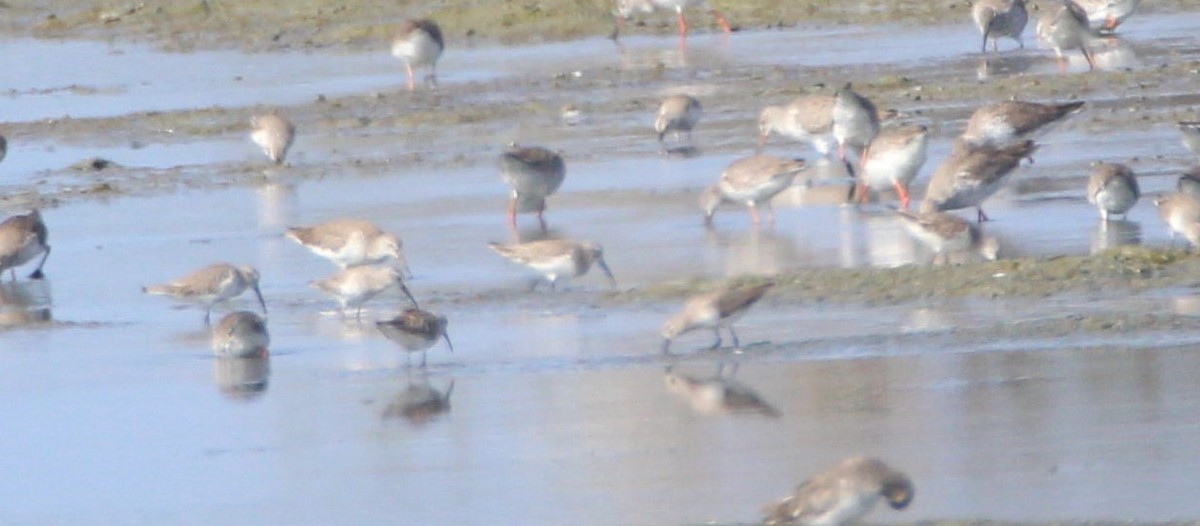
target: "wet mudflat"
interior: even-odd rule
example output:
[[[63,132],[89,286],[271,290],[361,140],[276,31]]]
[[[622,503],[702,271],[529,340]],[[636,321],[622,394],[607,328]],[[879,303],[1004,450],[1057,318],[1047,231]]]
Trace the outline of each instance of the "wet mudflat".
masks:
[[[1107,71],[1058,76],[1047,53],[1032,49],[981,65],[966,23],[935,30],[862,28],[822,30],[835,44],[795,30],[695,36],[682,52],[673,38],[631,37],[622,50],[601,39],[517,48],[483,48],[447,55],[438,93],[396,92],[402,75],[385,54],[347,52],[245,55],[231,52],[164,54],[124,44],[116,55],[197,75],[183,83],[99,74],[90,81],[47,75],[13,89],[9,157],[1,164],[7,212],[33,202],[44,206],[54,248],[45,280],[0,287],[0,389],[7,432],[0,470],[19,475],[0,483],[0,517],[22,524],[211,523],[470,523],[672,524],[753,522],[759,507],[847,454],[874,453],[907,471],[917,483],[917,500],[903,515],[879,510],[871,521],[1191,521],[1198,517],[1195,449],[1200,398],[1193,380],[1200,323],[1195,283],[1180,278],[1141,288],[1121,279],[1050,295],[1024,290],[1002,298],[935,294],[921,299],[846,301],[792,295],[784,285],[739,324],[743,352],[704,351],[709,334],[688,334],[668,357],[658,353],[657,326],[682,303],[687,280],[830,269],[888,269],[928,261],[882,206],[847,207],[837,173],[799,185],[778,201],[778,225],[754,227],[740,208],[722,209],[712,230],[702,228],[695,195],[753,146],[757,108],[834,79],[859,78],[891,106],[939,130],[918,185],[928,177],[972,107],[1003,87],[1026,86],[1051,100],[1095,94],[1095,107],[1046,136],[1043,150],[987,208],[1007,258],[1079,257],[1120,242],[1165,248],[1170,242],[1150,203],[1139,203],[1126,221],[1103,226],[1081,196],[1088,163],[1098,158],[1131,162],[1148,193],[1166,191],[1189,159],[1170,122],[1194,110],[1186,78],[1163,74],[1194,67],[1197,48],[1180,16],[1137,17],[1121,35],[1139,61]],[[404,306],[397,293],[370,304],[361,321],[339,318],[334,303],[306,285],[336,269],[282,237],[283,228],[347,215],[369,218],[403,237],[423,307],[448,315],[455,353],[436,345],[426,371],[405,368],[405,356],[371,326]],[[516,234],[504,226],[505,191],[491,161],[509,140],[561,146],[568,158],[568,183],[549,205],[550,234],[600,242],[621,286],[613,292],[595,275],[555,292],[525,292],[531,274],[488,251],[486,242],[542,235],[527,217]],[[200,310],[141,294],[140,288],[221,260],[252,264],[262,272],[273,343],[269,361],[228,364],[212,359]],[[710,112],[696,134],[699,157],[661,156],[648,129],[659,95],[681,86],[711,95]],[[302,124],[291,166],[268,170],[245,138],[247,117],[268,100]],[[108,44],[17,41],[13,48],[31,55],[91,49],[102,72],[114,47]],[[730,383],[758,394],[759,405],[729,408],[712,394]],[[91,155],[115,160],[118,166],[92,173],[66,167]],[[581,104],[585,125],[565,127],[556,114],[563,103]],[[908,43],[872,56],[844,41]],[[493,60],[516,53],[529,69],[497,70]],[[812,157],[812,152],[775,140],[771,152]],[[257,65],[279,62],[278,78],[251,76]],[[308,67],[319,72],[310,83],[286,83]],[[179,87],[191,83],[212,87],[194,95]],[[1142,78],[1148,98],[1122,75]],[[205,77],[206,64],[230,65]]]

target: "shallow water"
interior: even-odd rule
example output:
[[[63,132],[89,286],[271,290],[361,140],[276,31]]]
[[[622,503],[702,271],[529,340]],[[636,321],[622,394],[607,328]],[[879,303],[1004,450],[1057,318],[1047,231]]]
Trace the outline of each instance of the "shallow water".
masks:
[[[658,354],[657,325],[679,306],[673,301],[615,307],[598,300],[604,282],[590,274],[559,292],[521,293],[531,275],[486,249],[486,242],[514,240],[504,223],[505,189],[489,164],[435,169],[408,165],[368,177],[337,173],[316,181],[290,182],[276,173],[268,184],[74,203],[44,211],[54,248],[46,270],[50,279],[0,287],[0,392],[8,446],[0,453],[0,517],[17,524],[371,524],[402,517],[406,523],[680,524],[755,521],[758,507],[848,454],[870,453],[886,459],[910,474],[919,488],[915,503],[903,515],[879,510],[872,522],[921,521],[965,517],[1013,521],[1196,519],[1200,506],[1182,497],[1200,490],[1195,452],[1200,392],[1191,375],[1200,338],[1190,330],[1067,335],[955,344],[954,331],[1096,312],[1200,313],[1191,290],[1135,295],[1132,298],[1085,294],[1033,301],[950,302],[873,307],[769,302],[739,323],[744,354],[702,352],[708,334],[689,334],[675,343],[676,356]],[[553,234],[604,243],[605,255],[623,290],[689,276],[763,275],[809,266],[893,266],[926,260],[882,206],[850,207],[830,203],[843,194],[826,188],[795,188],[777,202],[777,225],[754,227],[740,208],[723,209],[707,231],[696,208],[696,193],[741,154],[720,149],[687,159],[641,154],[580,156],[546,214]],[[65,79],[53,71],[37,69],[12,94],[10,121],[257,103],[267,97],[298,103],[319,93],[365,93],[402,80],[387,56],[221,53],[158,54],[125,44],[19,42],[2,59],[46,62],[64,52],[98,65]],[[1086,163],[1096,158],[1141,159],[1142,186],[1149,194],[1173,185],[1173,170],[1184,154],[1173,129],[1085,131],[1067,124],[1047,136],[1034,164],[986,206],[1005,254],[1083,254],[1115,239],[1160,245],[1170,242],[1148,203],[1104,229],[1082,197]],[[370,325],[403,305],[397,293],[369,304],[362,322],[339,318],[334,302],[305,285],[336,268],[281,237],[284,228],[345,215],[367,217],[402,236],[415,279],[409,285],[429,308],[449,315],[454,354],[440,344],[430,351],[427,375],[405,368],[406,357]],[[689,68],[720,67],[721,64],[858,64],[932,60],[974,75],[970,27],[745,32],[726,37],[702,36],[689,42]],[[213,361],[201,321],[202,311],[141,293],[140,286],[168,280],[215,260],[252,264],[262,272],[273,343],[269,363]],[[653,61],[680,58],[673,39],[627,36],[623,56],[606,40],[447,54],[442,81],[449,86],[506,76],[552,75],[569,56],[572,68],[648,67]],[[128,167],[259,161],[241,135],[100,152]],[[729,361],[723,376],[758,393],[780,416],[728,411],[667,388],[666,369],[703,380]],[[91,145],[18,144],[0,170],[21,177],[77,160]],[[1189,29],[1182,16],[1136,18],[1127,40],[1175,39]],[[213,75],[150,80],[122,77],[132,63]],[[949,148],[947,137],[963,123],[947,122],[918,181],[924,180]],[[300,162],[321,162],[299,146],[319,150],[345,138],[306,137],[298,146]],[[496,72],[497,57],[519,54],[529,69]],[[278,78],[321,72],[312,84],[279,85]],[[538,235],[530,217],[521,217],[521,236]],[[97,93],[45,89],[73,85],[97,87]],[[1031,71],[1052,71],[1052,62],[1038,61]],[[844,43],[905,43],[866,48]]]

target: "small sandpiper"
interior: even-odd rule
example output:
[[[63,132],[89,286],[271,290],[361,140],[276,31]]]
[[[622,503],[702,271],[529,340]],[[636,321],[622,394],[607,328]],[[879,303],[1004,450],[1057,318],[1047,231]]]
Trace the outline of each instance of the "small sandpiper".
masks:
[[[1176,192],[1160,196],[1154,200],[1159,216],[1166,224],[1173,243],[1177,234],[1182,235],[1195,247],[1200,247],[1200,198],[1189,193]]]
[[[757,209],[760,204],[767,209],[769,216],[769,223],[774,224],[775,216],[770,200],[791,185],[797,174],[805,169],[805,161],[801,159],[792,160],[763,155],[754,155],[733,161],[723,172],[718,182],[706,189],[702,195],[701,200],[706,225],[711,225],[715,212],[722,202],[744,203],[749,209],[754,224],[759,224],[760,220]]]
[[[998,52],[998,41],[1002,38],[1010,38],[1016,41],[1021,49],[1024,48],[1022,34],[1028,20],[1028,16],[1025,0],[976,0],[972,7],[972,15],[975,25],[982,35],[982,48],[981,53],[986,53],[988,40],[992,41],[993,52]]]
[[[357,219],[341,218],[311,226],[288,228],[285,235],[320,256],[327,258],[344,269],[353,266],[380,263],[391,257],[405,274],[409,274],[407,261],[403,252],[401,240],[395,235],[384,231],[369,221]]]
[[[273,162],[278,165],[283,163],[288,152],[293,143],[295,134],[295,127],[288,119],[273,113],[252,117],[251,122],[252,131],[250,136],[253,142],[260,147]]]
[[[1093,170],[1089,177],[1087,187],[1087,199],[1099,209],[1103,221],[1109,221],[1111,215],[1120,215],[1124,218],[1140,197],[1140,191],[1135,174],[1128,166],[1118,163],[1110,163],[1098,162],[1093,164]]]
[[[39,256],[41,257],[35,270],[28,276],[32,279],[41,279],[45,276],[42,270],[52,248],[48,244],[48,231],[39,210],[35,209],[26,214],[13,216],[0,223],[0,276],[4,270],[9,270],[11,280],[16,281],[15,268],[21,266]]]
[[[255,313],[246,311],[237,311],[225,315],[211,330],[211,346],[217,356],[233,358],[257,358],[266,356],[270,343],[270,339],[265,320]]]
[[[1069,116],[1081,110],[1085,103],[1082,100],[1060,104],[1043,104],[1013,100],[983,106],[973,112],[961,137],[966,144],[973,147],[987,146],[994,147],[1003,147],[1027,139],[1034,139],[1046,132]]]
[[[883,130],[871,143],[866,156],[862,159],[861,170],[857,177],[856,195],[862,203],[868,202],[870,190],[879,191],[894,187],[903,209],[908,209],[910,201],[908,186],[926,161],[928,146],[928,128],[923,125],[899,127]]]
[[[615,26],[611,38],[615,39],[619,37],[622,21],[627,20],[635,13],[642,13],[647,14],[659,9],[669,9],[676,11],[680,37],[687,37],[689,26],[683,13],[684,9],[693,4],[706,8],[724,32],[729,33],[732,29],[727,19],[718,11],[710,5],[708,0],[618,0],[616,9],[614,13],[615,19]]]
[[[921,208],[921,212],[942,211],[976,207],[978,221],[988,221],[987,217],[980,204],[999,190],[1012,172],[1019,166],[1020,161],[1031,156],[1037,145],[1030,139],[1019,143],[1001,148],[985,147],[970,147],[960,142],[956,145],[954,153],[939,166],[930,179]]]
[[[1036,30],[1039,39],[1054,49],[1060,71],[1066,71],[1067,62],[1063,54],[1063,50],[1074,49],[1079,49],[1083,55],[1090,69],[1094,69],[1095,65],[1091,45],[1093,37],[1086,12],[1074,0],[1063,0],[1060,5],[1050,7],[1039,19]]]
[[[759,123],[759,138],[758,147],[761,151],[772,134],[778,134],[810,145],[822,156],[828,155],[837,140],[833,133],[833,112],[836,101],[835,96],[821,95],[801,96],[784,106],[767,106],[760,112]]]
[[[681,133],[686,134],[688,143],[691,143],[691,132],[700,119],[703,112],[701,104],[696,98],[682,94],[667,96],[661,105],[653,127],[658,134],[660,144],[665,151],[666,149],[665,137],[668,132],[673,132],[678,142]]]
[[[579,243],[561,239],[549,239],[522,243],[508,244],[490,243],[489,247],[497,253],[514,262],[528,267],[542,274],[549,283],[552,290],[556,287],[557,280],[562,277],[578,277],[586,274],[594,262],[605,273],[612,288],[616,289],[617,283],[603,257],[603,248],[599,245],[588,242]],[[531,290],[539,284],[541,280],[534,280]]]
[[[237,297],[249,289],[254,292],[264,313],[268,312],[259,287],[260,274],[256,269],[250,266],[235,266],[228,263],[217,263],[202,268],[168,283],[143,287],[143,293],[154,295],[164,295],[186,300],[196,301],[206,306],[205,323],[209,325],[212,305]]]
[[[681,334],[700,328],[712,328],[715,336],[715,342],[708,348],[713,349],[719,348],[722,342],[720,330],[723,326],[728,329],[735,349],[740,348],[740,343],[732,324],[746,313],[775,283],[768,282],[752,285],[728,285],[713,291],[694,296],[685,303],[683,310],[666,321],[659,332],[663,338],[662,352],[668,352],[672,341]]]
[[[436,64],[444,49],[444,41],[440,27],[431,19],[411,19],[402,23],[391,43],[391,54],[397,58],[405,61],[409,90],[415,90],[415,80],[414,67],[427,67],[429,71],[424,80],[427,84],[436,86]]]
[[[365,303],[379,294],[393,287],[397,287],[414,305],[418,304],[403,280],[403,273],[396,267],[384,265],[362,265],[347,268],[332,276],[310,282],[310,286],[335,298],[341,303],[341,313],[344,317],[348,308],[356,308],[356,318],[361,319],[362,307]]]
[[[934,253],[933,264],[948,264],[953,255],[967,253],[975,253],[987,260],[996,260],[999,251],[998,241],[994,237],[984,235],[978,226],[957,216],[942,212],[925,212],[916,214],[899,210],[899,216],[909,233]]]
[[[853,457],[842,461],[839,465],[804,482],[791,494],[778,503],[767,508],[766,524],[797,524],[807,526],[842,526],[856,521],[869,512],[882,497],[893,509],[902,510],[909,505],[914,495],[914,487],[909,477],[876,458],[866,457]]]
[[[376,322],[377,327],[386,337],[400,345],[406,352],[406,364],[412,353],[422,352],[420,367],[426,367],[426,352],[440,339],[444,339],[449,349],[453,353],[453,346],[447,332],[448,323],[446,317],[415,308],[404,310],[399,316],[389,320]]]
[[[510,226],[516,228],[516,216],[518,212],[535,212],[541,225],[545,227],[543,215],[546,208],[546,197],[556,192],[565,179],[565,163],[561,155],[543,147],[521,147],[514,145],[501,155],[500,164],[502,179],[512,188],[512,195],[508,212]]]

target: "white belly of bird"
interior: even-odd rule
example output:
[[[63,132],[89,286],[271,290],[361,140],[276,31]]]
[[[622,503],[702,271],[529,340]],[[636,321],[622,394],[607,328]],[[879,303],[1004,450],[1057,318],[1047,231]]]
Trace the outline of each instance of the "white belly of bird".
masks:
[[[880,497],[879,493],[874,493],[864,496],[846,488],[843,492],[838,506],[806,523],[809,526],[840,526],[859,519],[871,510]]]
[[[1106,188],[1097,193],[1095,197],[1095,203],[1102,209],[1114,214],[1124,214],[1136,203],[1136,197],[1132,191],[1127,187],[1118,187],[1116,188]]]
[[[429,65],[436,61],[440,54],[441,50],[432,39],[424,35],[397,41],[392,45],[392,52],[393,56],[407,61],[414,66],[418,66]]]
[[[881,155],[871,151],[871,156],[863,170],[864,181],[871,189],[876,190],[891,188],[896,180],[905,186],[915,177],[918,171],[925,161],[926,156],[904,149],[886,152]]]
[[[547,279],[554,280],[560,277],[573,277],[577,276],[575,263],[570,254],[535,262],[528,263],[530,267],[547,277]]]
[[[255,332],[237,337],[229,337],[219,344],[215,350],[219,353],[224,355],[243,358],[257,356],[269,345],[269,338],[267,334]]]

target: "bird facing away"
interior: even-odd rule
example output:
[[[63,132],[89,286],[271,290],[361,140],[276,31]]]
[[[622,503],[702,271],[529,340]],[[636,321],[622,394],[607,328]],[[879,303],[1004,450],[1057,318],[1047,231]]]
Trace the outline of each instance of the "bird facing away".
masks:
[[[42,269],[52,249],[48,244],[48,231],[39,210],[35,209],[26,214],[13,216],[0,223],[0,276],[4,270],[9,270],[11,280],[16,281],[15,268],[25,264],[40,255],[41,257],[35,270],[28,276],[32,279],[42,279],[44,275]]]
[[[256,314],[248,311],[237,311],[225,315],[211,330],[211,347],[219,357],[246,358],[264,357],[268,351],[270,340],[265,320]]]
[[[993,237],[984,235],[978,226],[957,216],[942,212],[926,212],[915,214],[899,210],[899,217],[910,234],[935,254],[933,264],[948,263],[952,255],[963,253],[973,252],[988,260],[996,260],[998,253],[998,241]]]
[[[410,91],[415,89],[415,80],[414,67],[427,67],[429,71],[424,80],[427,84],[436,86],[436,64],[444,49],[444,42],[441,30],[433,20],[427,19],[410,19],[401,24],[391,43],[391,54],[405,62],[408,81],[408,87]]]
[[[1025,139],[1034,139],[1048,131],[1056,124],[1081,110],[1085,104],[1082,100],[1060,104],[1044,104],[1020,101],[1005,101],[980,107],[970,117],[961,138],[968,145],[974,147],[986,146],[995,147],[1007,146]]]
[[[855,521],[869,513],[876,503],[882,498],[894,509],[901,510],[908,506],[914,495],[914,486],[907,476],[875,458],[867,457],[853,457],[844,460],[837,466],[804,482],[790,495],[767,509],[766,524],[797,524],[807,526],[841,526]]]
[[[680,132],[687,134],[688,142],[691,142],[691,132],[700,119],[703,113],[701,103],[696,99],[688,95],[676,94],[666,98],[660,107],[654,125],[655,130],[658,134],[659,141],[665,150],[665,134],[673,131],[678,141]]]
[[[757,210],[758,205],[762,204],[768,211],[770,224],[775,224],[775,215],[770,203],[772,198],[790,186],[798,173],[805,169],[805,161],[801,159],[792,160],[763,155],[753,155],[732,162],[722,173],[718,182],[711,186],[702,194],[701,203],[704,213],[706,225],[711,225],[714,214],[721,203],[726,201],[746,204],[754,223],[759,224],[760,220]]]
[[[864,204],[869,198],[869,190],[879,191],[888,188],[894,188],[900,200],[903,209],[908,209],[910,200],[908,189],[909,185],[925,162],[927,157],[928,143],[928,128],[922,124],[888,129],[881,132],[871,143],[866,156],[862,160],[861,169],[857,181],[856,194]]]
[[[490,248],[502,256],[514,262],[528,267],[542,274],[550,284],[552,291],[560,277],[578,277],[586,274],[594,262],[604,272],[613,288],[617,288],[617,283],[603,257],[603,248],[599,245],[587,242],[579,243],[561,239],[549,239],[522,243],[510,244],[489,243]],[[541,280],[534,280],[533,289],[539,284]]]
[[[784,106],[768,106],[761,111],[759,119],[759,150],[765,145],[771,134],[777,134],[809,144],[823,156],[828,154],[836,140],[833,133],[833,112],[836,101],[835,97],[826,95],[801,96]]]
[[[727,327],[735,349],[740,347],[740,343],[732,324],[743,316],[774,284],[773,281],[755,285],[730,285],[695,296],[688,300],[680,312],[666,321],[659,332],[663,338],[662,352],[668,352],[672,341],[680,335],[693,330],[703,328],[713,328],[715,342],[708,348],[713,349],[719,348],[722,342],[720,331],[721,327]]]
[[[1177,234],[1184,236],[1194,247],[1200,247],[1200,198],[1189,193],[1175,192],[1157,198],[1154,202],[1157,208],[1159,216],[1167,226],[1173,243]]]
[[[709,4],[708,0],[618,0],[616,10],[614,11],[615,25],[612,35],[613,40],[618,38],[623,20],[627,20],[635,13],[648,14],[658,9],[668,9],[676,12],[680,37],[684,37],[688,34],[689,26],[683,13],[684,9],[693,4],[706,8],[724,32],[729,33],[733,30],[725,16]]]
[[[306,227],[296,227],[288,228],[285,235],[318,255],[329,259],[344,269],[349,267],[382,262],[389,258],[394,259],[405,274],[408,274],[408,264],[402,249],[402,241],[393,234],[385,232],[373,223],[365,220],[342,218]]]
[[[510,226],[516,227],[516,213],[521,212],[535,212],[541,224],[545,227],[543,216],[546,207],[545,198],[558,190],[565,178],[565,163],[561,155],[542,147],[521,147],[514,145],[501,155],[500,164],[502,179],[511,187],[512,195],[508,212]]]
[[[444,339],[449,349],[453,353],[453,346],[447,332],[448,323],[446,317],[415,308],[409,308],[396,317],[389,320],[376,322],[377,328],[389,339],[400,345],[406,352],[406,364],[412,353],[422,352],[421,367],[426,367],[426,351],[434,345],[438,339]]]
[[[1110,32],[1114,31],[1122,23],[1135,12],[1141,0],[1074,0],[1086,12],[1089,25]]]
[[[259,288],[260,273],[251,266],[236,267],[227,263],[217,263],[202,268],[180,278],[164,284],[143,287],[143,293],[154,295],[162,295],[199,302],[206,305],[205,324],[209,324],[212,306],[240,295],[249,289],[254,292],[264,313],[268,311]]]
[[[1087,17],[1087,13],[1073,0],[1062,0],[1061,4],[1050,7],[1039,19],[1036,30],[1039,39],[1054,49],[1060,71],[1065,71],[1067,64],[1062,51],[1072,49],[1079,49],[1083,55],[1090,69],[1095,69],[1095,64],[1091,46],[1093,38]]]
[[[847,162],[846,154],[847,148],[852,148],[860,152],[860,158],[867,155],[867,147],[880,131],[880,121],[877,108],[870,100],[854,91],[848,82],[844,87],[836,91],[834,106],[832,113],[833,133],[838,145],[838,152],[839,158],[843,163]]]
[[[362,306],[369,300],[394,286],[400,289],[414,305],[418,304],[403,280],[403,273],[397,267],[378,265],[362,265],[347,268],[332,276],[310,282],[310,286],[336,298],[341,303],[341,313],[344,317],[348,308],[356,308],[356,318],[361,318]]]
[[[1118,163],[1107,163],[1099,162],[1094,164],[1087,185],[1087,199],[1100,210],[1101,219],[1108,222],[1110,215],[1118,214],[1124,217],[1140,197],[1140,191],[1135,174],[1128,166]]]
[[[294,140],[295,128],[291,121],[274,113],[252,117],[251,122],[251,138],[275,164],[282,164]]]
[[[1021,49],[1024,48],[1022,33],[1028,21],[1028,16],[1025,0],[976,0],[972,8],[972,15],[975,25],[982,35],[982,46],[981,53],[986,53],[988,40],[992,41],[993,52],[998,52],[998,41],[1002,38],[1010,38],[1016,41]]]
[[[982,209],[981,203],[1000,189],[1009,175],[1018,167],[1021,160],[1031,156],[1036,147],[1034,141],[1026,140],[1016,144],[1000,148],[985,147],[973,148],[960,143],[956,147],[954,153],[939,166],[930,179],[921,208],[921,212],[952,210],[976,206],[978,222],[985,221],[989,219]]]

